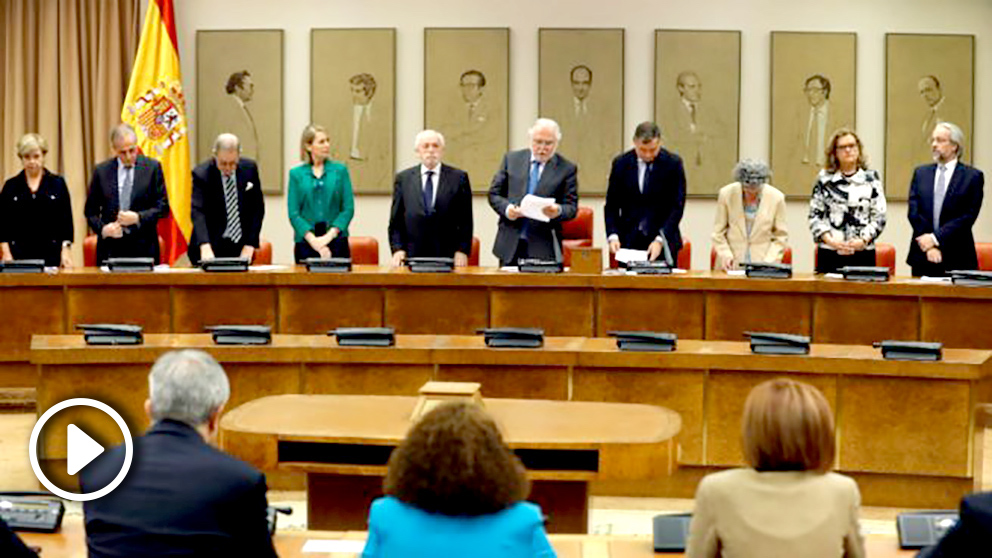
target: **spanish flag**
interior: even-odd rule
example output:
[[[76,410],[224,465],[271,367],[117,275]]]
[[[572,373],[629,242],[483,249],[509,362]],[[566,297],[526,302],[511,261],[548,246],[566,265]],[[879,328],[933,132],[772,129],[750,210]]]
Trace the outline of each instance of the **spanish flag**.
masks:
[[[159,222],[159,233],[165,241],[165,249],[161,258],[171,264],[186,252],[192,229],[190,212],[191,200],[191,172],[189,158],[188,127],[176,36],[173,0],[150,0],[131,77],[121,116],[122,121],[131,125],[137,133],[139,150],[147,156],[159,160],[163,169],[171,212],[169,217]]]

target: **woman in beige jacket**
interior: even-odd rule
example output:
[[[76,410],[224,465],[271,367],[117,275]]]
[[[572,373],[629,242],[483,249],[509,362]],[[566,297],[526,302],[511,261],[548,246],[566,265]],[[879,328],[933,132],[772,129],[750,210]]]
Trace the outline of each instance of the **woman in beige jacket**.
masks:
[[[765,162],[746,159],[738,163],[734,170],[735,182],[723,187],[719,193],[712,242],[717,257],[713,268],[724,270],[735,269],[745,262],[758,262],[781,263],[788,243],[784,193],[767,183],[771,173]]]
[[[860,495],[854,479],[831,472],[835,454],[834,420],[824,396],[815,387],[790,379],[782,378],[764,382],[753,389],[745,404],[742,429],[743,454],[750,467],[719,472],[705,477],[698,486],[687,551],[687,558],[864,558],[865,552],[858,522]]]

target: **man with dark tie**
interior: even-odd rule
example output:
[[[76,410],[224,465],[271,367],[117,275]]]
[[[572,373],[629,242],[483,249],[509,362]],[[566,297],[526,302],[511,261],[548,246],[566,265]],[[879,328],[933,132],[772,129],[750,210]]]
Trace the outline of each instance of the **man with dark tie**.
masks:
[[[578,200],[577,166],[555,152],[562,135],[555,120],[539,118],[529,130],[531,148],[507,153],[493,179],[489,192],[489,202],[499,216],[499,225],[493,251],[503,266],[516,265],[519,259],[530,258],[561,261],[561,223],[576,217]],[[524,216],[520,204],[527,194],[555,200],[541,210],[548,221],[533,219]]]
[[[653,122],[643,122],[636,127],[633,138],[634,148],[614,158],[609,178],[604,213],[610,253],[614,254],[621,248],[640,250],[647,250],[649,261],[661,258],[673,266],[682,243],[679,227],[685,206],[686,182],[682,159],[661,147],[661,129]]]
[[[168,215],[169,208],[163,172],[159,162],[138,153],[136,132],[128,124],[120,124],[111,131],[111,145],[116,156],[97,165],[93,173],[84,209],[84,213],[90,227],[98,236],[97,247],[97,262],[102,265],[109,257],[151,257],[156,264],[160,259],[157,228],[158,220]]]
[[[441,163],[445,143],[443,135],[433,130],[424,130],[416,135],[415,150],[422,163],[406,169],[396,175],[388,230],[393,266],[401,266],[406,257],[453,257],[457,266],[466,266],[471,249],[473,226],[471,185],[466,172]]]
[[[200,261],[221,257],[244,257],[251,261],[255,250],[259,247],[259,235],[264,215],[264,204],[259,173],[255,161],[241,156],[239,137],[225,132],[219,135],[214,142],[212,158],[196,167],[192,172],[191,217],[193,229],[189,252],[191,262],[196,266]]]
[[[220,418],[230,395],[230,384],[224,370],[211,355],[196,349],[167,352],[156,360],[148,377],[148,397],[143,406],[152,424],[143,435],[134,439],[131,467],[123,481],[107,495],[83,504],[88,557],[93,558],[154,557],[177,556],[274,558],[276,554],[268,531],[265,475],[249,465],[216,449]],[[81,490],[87,493],[102,489],[115,479],[126,460],[124,444],[106,450],[79,472]]]
[[[980,211],[983,197],[984,176],[982,172],[960,161],[964,147],[964,134],[958,126],[948,122],[936,124],[931,136],[931,148],[935,163],[915,168],[909,192],[908,217],[914,232],[906,262],[911,266],[913,276],[943,276],[954,270],[975,270],[978,266],[976,249],[972,229]]]

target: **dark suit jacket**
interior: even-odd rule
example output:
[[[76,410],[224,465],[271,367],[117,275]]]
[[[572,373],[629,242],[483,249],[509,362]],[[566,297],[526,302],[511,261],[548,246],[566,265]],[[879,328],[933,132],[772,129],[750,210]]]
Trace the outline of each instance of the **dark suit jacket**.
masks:
[[[266,486],[264,474],[207,444],[194,429],[180,422],[164,420],[157,422],[144,436],[134,439],[134,454],[130,471],[121,484],[108,495],[83,504],[89,558],[122,557],[194,556],[211,557],[276,557],[266,523]],[[84,492],[92,492],[108,484],[119,472],[125,453],[124,446],[117,446],[102,454],[79,473],[80,485]]]
[[[922,558],[973,558],[985,557],[989,555],[990,541],[992,537],[992,492],[985,492],[970,495],[962,499],[960,507],[960,513],[959,522],[947,532],[937,545],[923,549],[918,556]]]
[[[152,257],[157,264],[160,255],[159,251],[157,225],[158,220],[168,215],[169,207],[162,168],[158,161],[139,155],[136,162],[133,180],[130,209],[139,214],[139,223],[125,228],[124,238],[102,238],[102,226],[116,221],[120,206],[118,196],[118,185],[117,181],[118,159],[112,158],[99,164],[94,169],[84,210],[89,226],[98,235],[97,250],[97,261],[102,264],[108,257]]]
[[[978,268],[977,256],[972,229],[981,208],[983,193],[984,177],[982,172],[958,161],[946,191],[941,211],[939,228],[935,231],[933,220],[933,193],[937,164],[922,165],[915,169],[910,188],[908,207],[908,215],[913,231],[907,262],[913,269],[913,275],[943,275],[952,270],[973,270]],[[942,263],[938,265],[931,264],[915,241],[919,235],[935,232],[942,255]]]
[[[434,209],[431,215],[426,214],[423,197],[423,191],[419,164],[397,173],[394,183],[391,212],[388,229],[391,252],[405,250],[408,257],[453,257],[456,251],[469,255],[471,251],[473,228],[472,203],[472,193],[468,174],[462,170],[442,164],[440,168],[440,175],[435,177],[435,194]]]
[[[673,262],[682,246],[679,226],[685,206],[686,182],[682,161],[678,155],[661,149],[653,162],[653,166],[642,193],[639,188],[637,155],[633,149],[614,158],[609,180],[604,210],[607,235],[617,234],[622,247],[643,250],[661,233],[667,241]]]
[[[37,554],[23,543],[19,537],[11,530],[3,520],[0,520],[0,556],[7,558],[37,558]]]
[[[199,261],[199,246],[205,243],[212,244],[214,248],[220,242],[227,225],[227,209],[222,176],[215,159],[211,159],[197,166],[192,172],[191,215],[193,229],[189,252],[191,261],[195,264]],[[238,205],[242,236],[240,246],[248,245],[258,248],[260,232],[264,215],[264,199],[261,189],[261,182],[256,162],[243,156],[239,161],[235,173],[238,197]]]
[[[506,217],[506,209],[511,203],[518,206],[526,194],[530,171],[531,150],[525,149],[506,153],[490,187],[489,196],[490,204],[499,216],[499,225],[493,252],[502,262],[510,262],[516,253],[524,223],[528,221],[528,257],[551,260],[555,258],[554,242],[553,238],[557,238],[559,251],[561,247],[561,223],[575,218],[578,202],[577,166],[558,154],[554,154],[546,164],[534,193],[538,196],[554,198],[561,209],[561,214],[548,223],[522,218],[512,221]]]

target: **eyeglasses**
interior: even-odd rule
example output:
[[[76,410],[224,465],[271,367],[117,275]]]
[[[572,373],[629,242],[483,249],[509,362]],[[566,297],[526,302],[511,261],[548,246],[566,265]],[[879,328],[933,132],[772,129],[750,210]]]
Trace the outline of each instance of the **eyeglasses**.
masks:
[[[836,147],[836,151],[855,150],[859,149],[858,148],[857,144],[846,144],[842,145],[837,145]]]

